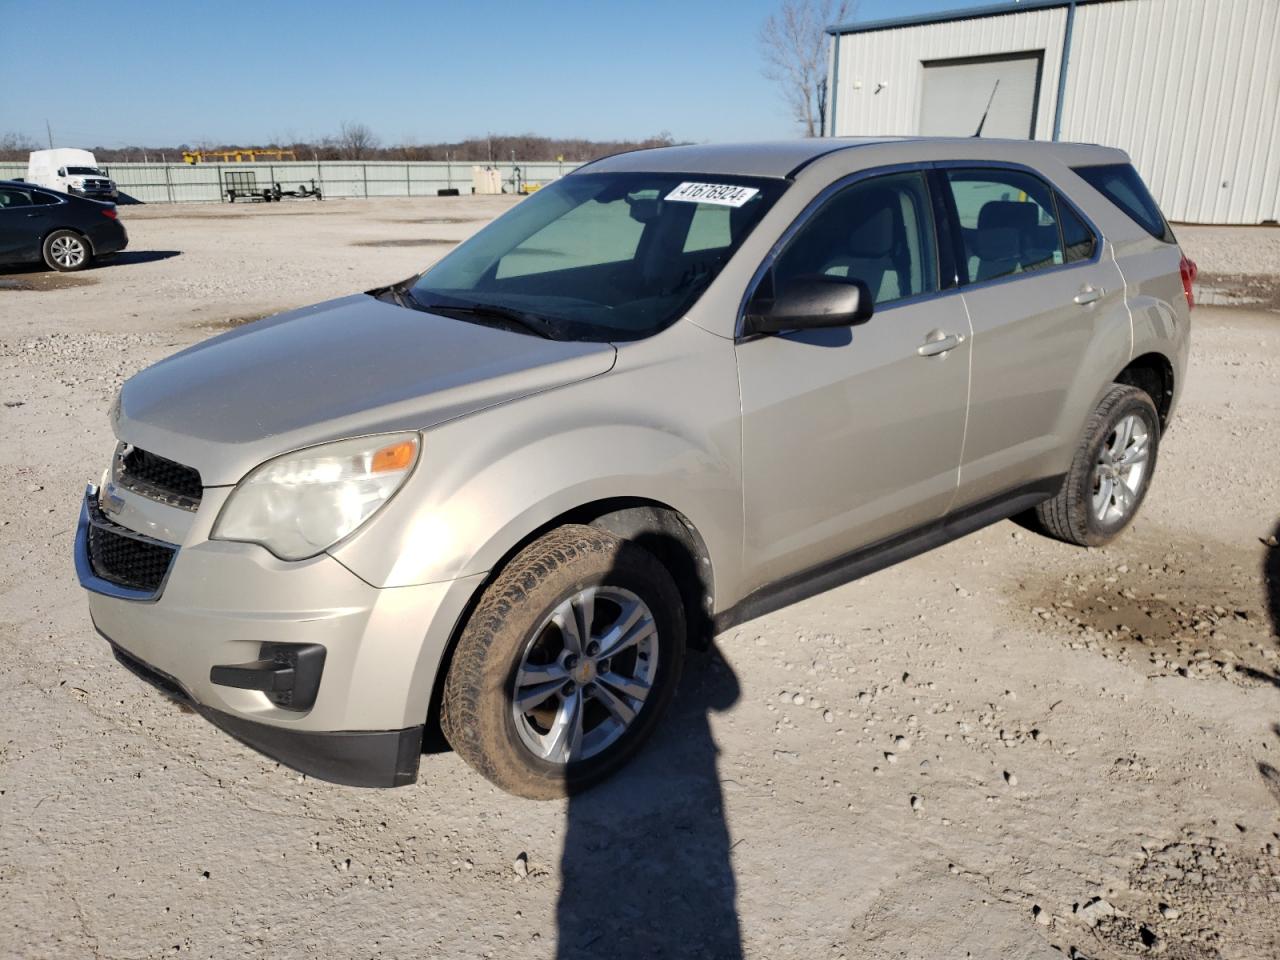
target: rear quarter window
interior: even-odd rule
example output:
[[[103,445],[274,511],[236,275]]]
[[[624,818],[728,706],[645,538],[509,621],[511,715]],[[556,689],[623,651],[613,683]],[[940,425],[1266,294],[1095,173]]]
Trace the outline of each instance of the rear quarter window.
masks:
[[[1060,195],[1055,194],[1063,239],[1066,263],[1070,263],[1091,259],[1095,254],[1098,240],[1089,227],[1075,212]]]
[[[1166,243],[1176,243],[1174,235],[1154,198],[1133,166],[1129,164],[1109,164],[1073,168],[1074,172],[1102,194],[1152,236]]]

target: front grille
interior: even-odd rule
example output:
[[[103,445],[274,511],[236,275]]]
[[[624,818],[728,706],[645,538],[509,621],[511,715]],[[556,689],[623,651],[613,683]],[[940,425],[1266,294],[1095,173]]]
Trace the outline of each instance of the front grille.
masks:
[[[94,573],[103,580],[126,588],[154,593],[159,592],[176,552],[176,547],[133,533],[109,520],[91,504],[90,522],[88,530],[88,554]]]
[[[113,480],[117,485],[150,499],[193,511],[199,506],[203,489],[199,471],[127,444],[121,444],[117,449]]]

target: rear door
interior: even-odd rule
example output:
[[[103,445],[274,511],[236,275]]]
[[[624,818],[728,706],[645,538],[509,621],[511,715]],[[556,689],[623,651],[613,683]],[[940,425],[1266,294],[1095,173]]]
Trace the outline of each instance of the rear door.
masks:
[[[759,282],[778,292],[792,279],[820,273],[863,280],[872,292],[876,308],[870,320],[858,326],[793,332],[741,340],[737,348],[742,407],[742,441],[746,572],[753,588],[799,572],[942,516],[956,492],[968,390],[969,329],[960,295],[941,289],[932,197],[922,170],[868,176],[836,189],[806,215]]]
[[[1102,239],[1083,215],[1039,176],[1021,167],[966,164],[941,169],[958,224],[958,258],[964,299],[973,329],[970,405],[957,508],[1065,472],[1083,423],[1071,403],[1077,382],[1095,382],[1098,374],[1083,367],[1102,328],[1123,328],[1123,336],[1110,339],[1129,347],[1129,321],[1122,276],[1109,254],[1104,258]],[[1127,357],[1117,357],[1117,370]]]

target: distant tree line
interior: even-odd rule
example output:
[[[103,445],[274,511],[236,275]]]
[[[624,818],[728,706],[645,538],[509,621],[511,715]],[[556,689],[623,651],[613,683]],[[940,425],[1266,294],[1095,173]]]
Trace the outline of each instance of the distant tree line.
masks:
[[[455,142],[383,144],[365,124],[344,123],[337,134],[314,141],[283,142],[284,138],[267,143],[215,143],[210,141],[162,146],[105,147],[86,144],[78,145],[92,151],[99,162],[180,162],[184,150],[230,150],[249,147],[293,150],[300,161],[328,160],[455,161],[465,163],[509,163],[513,155],[517,161],[584,161],[628,150],[674,145],[675,141],[667,131],[641,140],[593,140],[582,138],[550,138],[531,134],[478,136]],[[30,152],[45,146],[21,133],[0,133],[0,161],[26,161]]]

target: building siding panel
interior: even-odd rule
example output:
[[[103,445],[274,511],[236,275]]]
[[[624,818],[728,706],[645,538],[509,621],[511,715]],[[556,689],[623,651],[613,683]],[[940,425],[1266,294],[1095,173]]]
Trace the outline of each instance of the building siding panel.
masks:
[[[1044,50],[1045,58],[1037,106],[1036,138],[1051,137],[1065,14],[1061,9],[1027,12],[1017,16],[982,19],[842,36],[834,131],[841,136],[916,134],[919,125],[924,61]],[[879,82],[887,80],[887,86],[877,92]]]
[[[1204,223],[1258,223],[1280,217],[1280,0],[1119,0],[1078,6],[1062,114],[1062,139],[1105,144],[1127,150],[1171,219]],[[841,35],[835,134],[916,134],[919,128],[922,61],[1043,49],[1045,58],[1035,129],[1036,139],[1051,138],[1066,12],[1064,8],[1019,11],[1006,15]]]
[[[1128,151],[1172,220],[1208,223],[1251,223],[1280,218],[1277,182],[1280,157],[1276,156],[1277,116],[1280,112],[1280,76],[1273,52],[1280,47],[1280,4],[1275,0],[1129,0],[1078,8],[1062,131],[1063,139],[1105,143]]]

